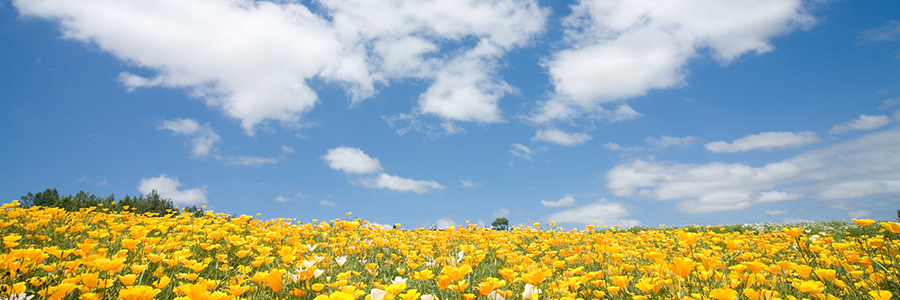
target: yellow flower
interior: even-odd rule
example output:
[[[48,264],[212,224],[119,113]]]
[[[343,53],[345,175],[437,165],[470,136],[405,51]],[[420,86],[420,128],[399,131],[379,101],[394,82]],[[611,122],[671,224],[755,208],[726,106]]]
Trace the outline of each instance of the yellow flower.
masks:
[[[416,271],[414,274],[414,278],[418,280],[428,280],[435,277],[431,270],[427,269],[421,271]]]
[[[900,233],[900,223],[890,222],[881,222],[880,225],[881,225],[887,229],[889,231],[896,234],[896,233]]]
[[[875,300],[890,300],[893,295],[890,291],[880,290],[872,290],[874,291],[869,291],[868,294]]]
[[[681,258],[677,258],[673,259],[673,263],[668,265],[668,268],[674,273],[680,277],[686,277],[693,269],[698,264],[689,258]]]
[[[457,267],[455,266],[444,266],[441,271],[442,274],[446,275],[453,281],[457,281],[461,279],[466,275],[473,271],[470,265],[466,264]]]
[[[803,293],[807,293],[813,296],[815,296],[824,291],[825,285],[820,281],[807,280],[805,281],[796,282],[792,284],[797,290]]]
[[[128,274],[128,275],[121,276],[123,275],[118,276],[119,279],[122,284],[126,286],[130,286],[133,284],[137,277],[137,274]]]
[[[814,271],[819,280],[824,281],[832,281],[836,276],[836,270],[830,269],[817,269]]]
[[[867,226],[872,224],[876,222],[876,221],[869,219],[856,219],[854,218],[851,220],[861,226]]]
[[[712,298],[719,300],[734,300],[738,295],[738,294],[735,290],[728,288],[723,289],[719,288],[716,288],[711,291],[709,295]]]
[[[148,286],[141,285],[141,286],[132,287],[121,289],[119,293],[118,299],[123,300],[150,300],[162,291],[158,289],[153,289],[152,287]]]
[[[286,271],[279,269],[274,269],[264,279],[266,283],[271,289],[277,293],[280,293],[283,288],[283,275]]]
[[[538,268],[532,271],[523,273],[522,279],[525,283],[533,285],[537,285],[554,273],[548,268]]]
[[[411,289],[406,292],[407,293],[401,294],[400,293],[399,297],[404,300],[413,300],[417,299],[420,295],[420,293],[415,289]]]

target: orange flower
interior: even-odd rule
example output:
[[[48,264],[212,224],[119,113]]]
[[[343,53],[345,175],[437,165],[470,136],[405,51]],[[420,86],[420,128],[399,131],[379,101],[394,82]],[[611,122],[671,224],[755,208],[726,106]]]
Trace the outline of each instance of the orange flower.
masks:
[[[816,269],[814,272],[820,281],[832,281],[836,276],[836,270],[830,269]]]
[[[553,274],[552,270],[545,268],[540,268],[531,272],[527,272],[522,275],[522,280],[526,283],[534,285],[537,285],[548,277]]]
[[[628,284],[632,278],[633,277],[627,276],[611,276],[610,279],[613,283],[613,284],[619,288],[624,289],[627,284],[628,286]],[[615,292],[610,291],[611,293],[616,294]]]
[[[482,296],[486,296],[492,293],[496,289],[501,287],[505,285],[506,281],[491,277],[486,278],[479,284],[478,289]]]
[[[446,275],[453,281],[457,281],[461,279],[466,275],[472,272],[472,268],[467,263],[458,267],[454,266],[445,266],[441,269],[442,274]]]
[[[685,277],[690,274],[694,267],[698,264],[689,258],[681,258],[677,258],[673,259],[673,263],[668,265],[668,268],[673,272],[680,277]]]
[[[437,276],[438,283],[438,287],[441,289],[447,289],[450,285],[452,281],[451,280],[448,275],[441,275]]]
[[[277,293],[281,292],[283,288],[283,275],[286,271],[279,269],[274,269],[265,277],[265,281],[270,288]]]
[[[900,233],[900,223],[890,222],[881,222],[880,225],[881,225],[887,229],[889,231],[896,234],[896,233]]]
[[[782,231],[794,238],[799,237],[805,230],[802,228],[797,228],[795,227],[790,229],[786,228],[782,228]]]
[[[851,220],[861,226],[867,226],[872,224],[876,222],[876,221],[869,219],[856,219],[854,218]]]

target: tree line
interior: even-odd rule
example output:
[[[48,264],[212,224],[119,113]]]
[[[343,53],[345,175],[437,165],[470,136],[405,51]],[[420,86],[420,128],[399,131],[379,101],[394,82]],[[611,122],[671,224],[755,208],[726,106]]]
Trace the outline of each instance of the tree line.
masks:
[[[33,193],[29,192],[26,196],[22,196],[19,204],[26,208],[34,206],[63,208],[68,211],[77,211],[84,208],[99,207],[106,208],[112,211],[123,211],[127,210],[138,214],[153,213],[163,216],[178,212],[178,210],[173,204],[171,200],[163,198],[154,190],[145,196],[132,197],[127,195],[122,199],[116,200],[113,194],[107,197],[100,197],[86,192],[82,190],[75,194],[61,197],[57,190],[49,188],[42,192]],[[185,211],[193,213],[197,216],[203,215],[202,209],[194,206],[184,208]]]

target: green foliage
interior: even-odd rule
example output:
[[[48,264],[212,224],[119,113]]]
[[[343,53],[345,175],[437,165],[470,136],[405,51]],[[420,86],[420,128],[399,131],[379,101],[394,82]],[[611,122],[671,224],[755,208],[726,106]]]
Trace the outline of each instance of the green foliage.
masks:
[[[507,230],[509,226],[509,222],[507,218],[503,217],[499,218],[497,218],[490,224],[493,226],[497,229],[500,230]]]
[[[127,210],[139,214],[152,213],[162,216],[172,213],[176,210],[171,200],[163,198],[154,190],[145,196],[132,197],[127,195],[122,199],[117,202],[113,194],[107,197],[99,197],[84,191],[80,191],[74,195],[60,197],[57,190],[48,188],[44,191],[33,194],[29,192],[26,196],[22,196],[20,202],[23,207],[39,206],[44,207],[53,207],[62,208],[68,211],[77,211],[81,209],[95,207],[100,207],[115,211],[122,211]],[[203,214],[202,210],[194,206],[186,209],[198,216]]]

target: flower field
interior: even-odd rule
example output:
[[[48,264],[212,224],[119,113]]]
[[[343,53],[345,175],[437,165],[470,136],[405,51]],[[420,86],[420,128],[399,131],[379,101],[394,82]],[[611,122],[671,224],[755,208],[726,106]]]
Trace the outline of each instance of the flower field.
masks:
[[[514,227],[509,231],[493,231],[471,225],[442,230],[386,230],[357,219],[299,223],[284,219],[264,220],[210,213],[199,217],[187,213],[158,216],[109,211],[101,207],[72,212],[54,208],[20,208],[15,201],[0,208],[0,231],[4,240],[0,248],[0,298],[5,299],[188,299],[422,300],[655,299],[897,299],[900,294],[900,223],[856,220],[858,227],[868,228],[872,234],[850,235],[809,232],[803,228],[786,228],[774,231],[729,231],[715,226],[626,230],[588,226],[582,230],[565,231],[539,225]]]

